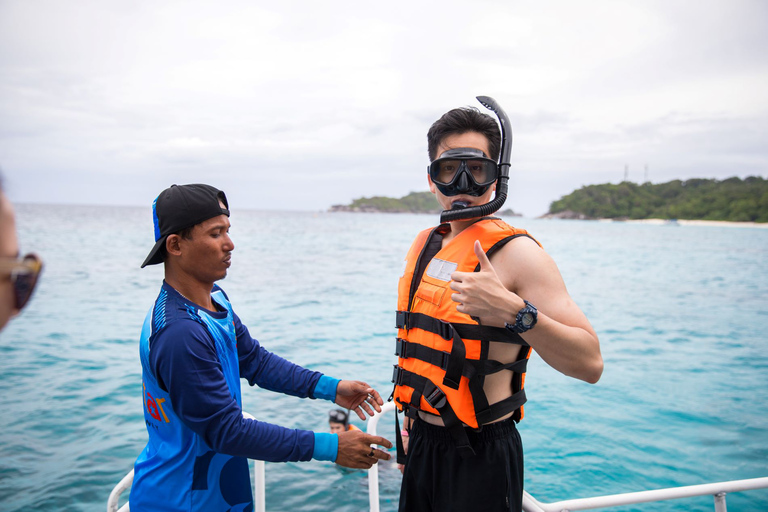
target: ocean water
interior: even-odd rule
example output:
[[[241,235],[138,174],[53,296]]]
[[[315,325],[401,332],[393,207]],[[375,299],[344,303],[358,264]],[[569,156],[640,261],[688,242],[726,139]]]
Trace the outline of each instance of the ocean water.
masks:
[[[600,337],[606,367],[600,383],[591,385],[562,376],[533,355],[526,383],[526,417],[519,425],[525,449],[526,489],[541,502],[768,475],[768,229],[506,219],[536,236],[559,265],[571,295],[586,313]],[[160,267],[138,269],[153,242],[150,208],[17,205],[22,252],[37,251],[47,263],[39,288],[29,307],[0,334],[0,511],[103,511],[111,488],[128,472],[145,443],[137,339],[145,313],[155,299],[162,276]],[[229,277],[221,283],[252,334],[269,349],[297,363],[337,377],[367,380],[388,397],[391,390],[396,286],[404,255],[417,231],[435,223],[435,216],[370,214],[233,211],[232,236],[236,245]],[[313,461],[308,463],[267,464],[267,510],[358,511],[368,508],[366,472],[343,470],[333,464]],[[298,399],[248,387],[244,381],[244,408],[260,419],[296,428],[326,430],[329,402]],[[618,510],[713,511],[712,497],[622,507]],[[400,473],[386,462],[380,469],[382,511],[396,510]],[[729,511],[768,511],[768,490],[727,495]],[[381,432],[393,439],[392,418],[379,422]]]

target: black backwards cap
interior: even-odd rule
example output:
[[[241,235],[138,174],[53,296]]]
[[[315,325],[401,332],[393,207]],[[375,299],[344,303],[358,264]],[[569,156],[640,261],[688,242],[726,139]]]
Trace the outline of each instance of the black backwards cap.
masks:
[[[153,203],[154,234],[156,243],[143,263],[140,267],[162,263],[163,259],[163,249],[168,236],[212,218],[223,214],[229,217],[228,203],[224,192],[209,185],[202,184],[174,185],[160,193]],[[226,208],[221,208],[219,201],[223,203]]]

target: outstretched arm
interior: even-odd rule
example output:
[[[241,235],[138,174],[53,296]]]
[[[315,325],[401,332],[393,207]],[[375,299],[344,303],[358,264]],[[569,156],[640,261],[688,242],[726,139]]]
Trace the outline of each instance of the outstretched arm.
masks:
[[[336,394],[335,403],[341,406],[354,411],[361,420],[366,420],[365,412],[370,416],[374,416],[374,410],[381,413],[381,405],[383,405],[383,401],[379,393],[365,382],[359,381],[341,380],[336,390]]]
[[[380,412],[383,401],[378,392],[363,381],[338,380],[323,376],[318,372],[311,371],[282,358],[262,347],[258,341],[251,337],[248,330],[235,315],[240,371],[241,376],[247,378],[250,385],[256,384],[263,388],[303,398],[307,397],[327,399],[355,412],[362,420],[366,419],[364,412],[371,416],[376,412]]]
[[[592,383],[597,382],[602,374],[603,366],[598,337],[585,316],[569,295],[561,276],[553,260],[531,239],[521,237],[510,242],[493,255],[493,262],[489,261],[479,242],[475,242],[474,250],[480,262],[480,272],[455,272],[452,277],[453,300],[459,303],[456,310],[480,318],[483,324],[503,327],[505,323],[514,323],[518,311],[525,306],[524,300],[531,302],[538,310],[538,321],[535,327],[521,335],[550,366],[567,375]]]

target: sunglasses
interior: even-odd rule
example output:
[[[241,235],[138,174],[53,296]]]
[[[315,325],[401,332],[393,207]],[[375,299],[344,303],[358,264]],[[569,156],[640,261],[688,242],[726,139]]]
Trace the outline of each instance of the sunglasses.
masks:
[[[0,259],[0,272],[4,275],[9,275],[14,288],[15,300],[15,309],[20,310],[27,304],[34,290],[43,267],[42,260],[35,254],[29,254],[21,258],[4,258]]]

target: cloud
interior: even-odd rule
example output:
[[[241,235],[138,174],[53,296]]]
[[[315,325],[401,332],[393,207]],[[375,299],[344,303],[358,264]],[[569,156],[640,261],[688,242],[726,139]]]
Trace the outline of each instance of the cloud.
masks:
[[[592,2],[587,6],[562,0],[531,3],[482,0],[469,7],[463,2],[420,3],[397,1],[381,6],[356,2],[325,4],[290,1],[270,4],[231,0],[218,3],[85,1],[69,3],[42,0],[37,2],[0,1],[0,160],[13,201],[144,204],[171,182],[211,181],[236,191],[234,198],[266,208],[322,209],[366,195],[401,195],[426,188],[426,130],[448,108],[476,104],[475,95],[493,95],[510,115],[515,139],[512,168],[515,190],[509,197],[528,215],[542,214],[552,200],[585,184],[622,179],[625,165],[636,180],[646,165],[653,181],[683,177],[767,173],[768,65],[762,53],[768,42],[768,7],[756,0],[704,1],[693,7],[679,2]]]

